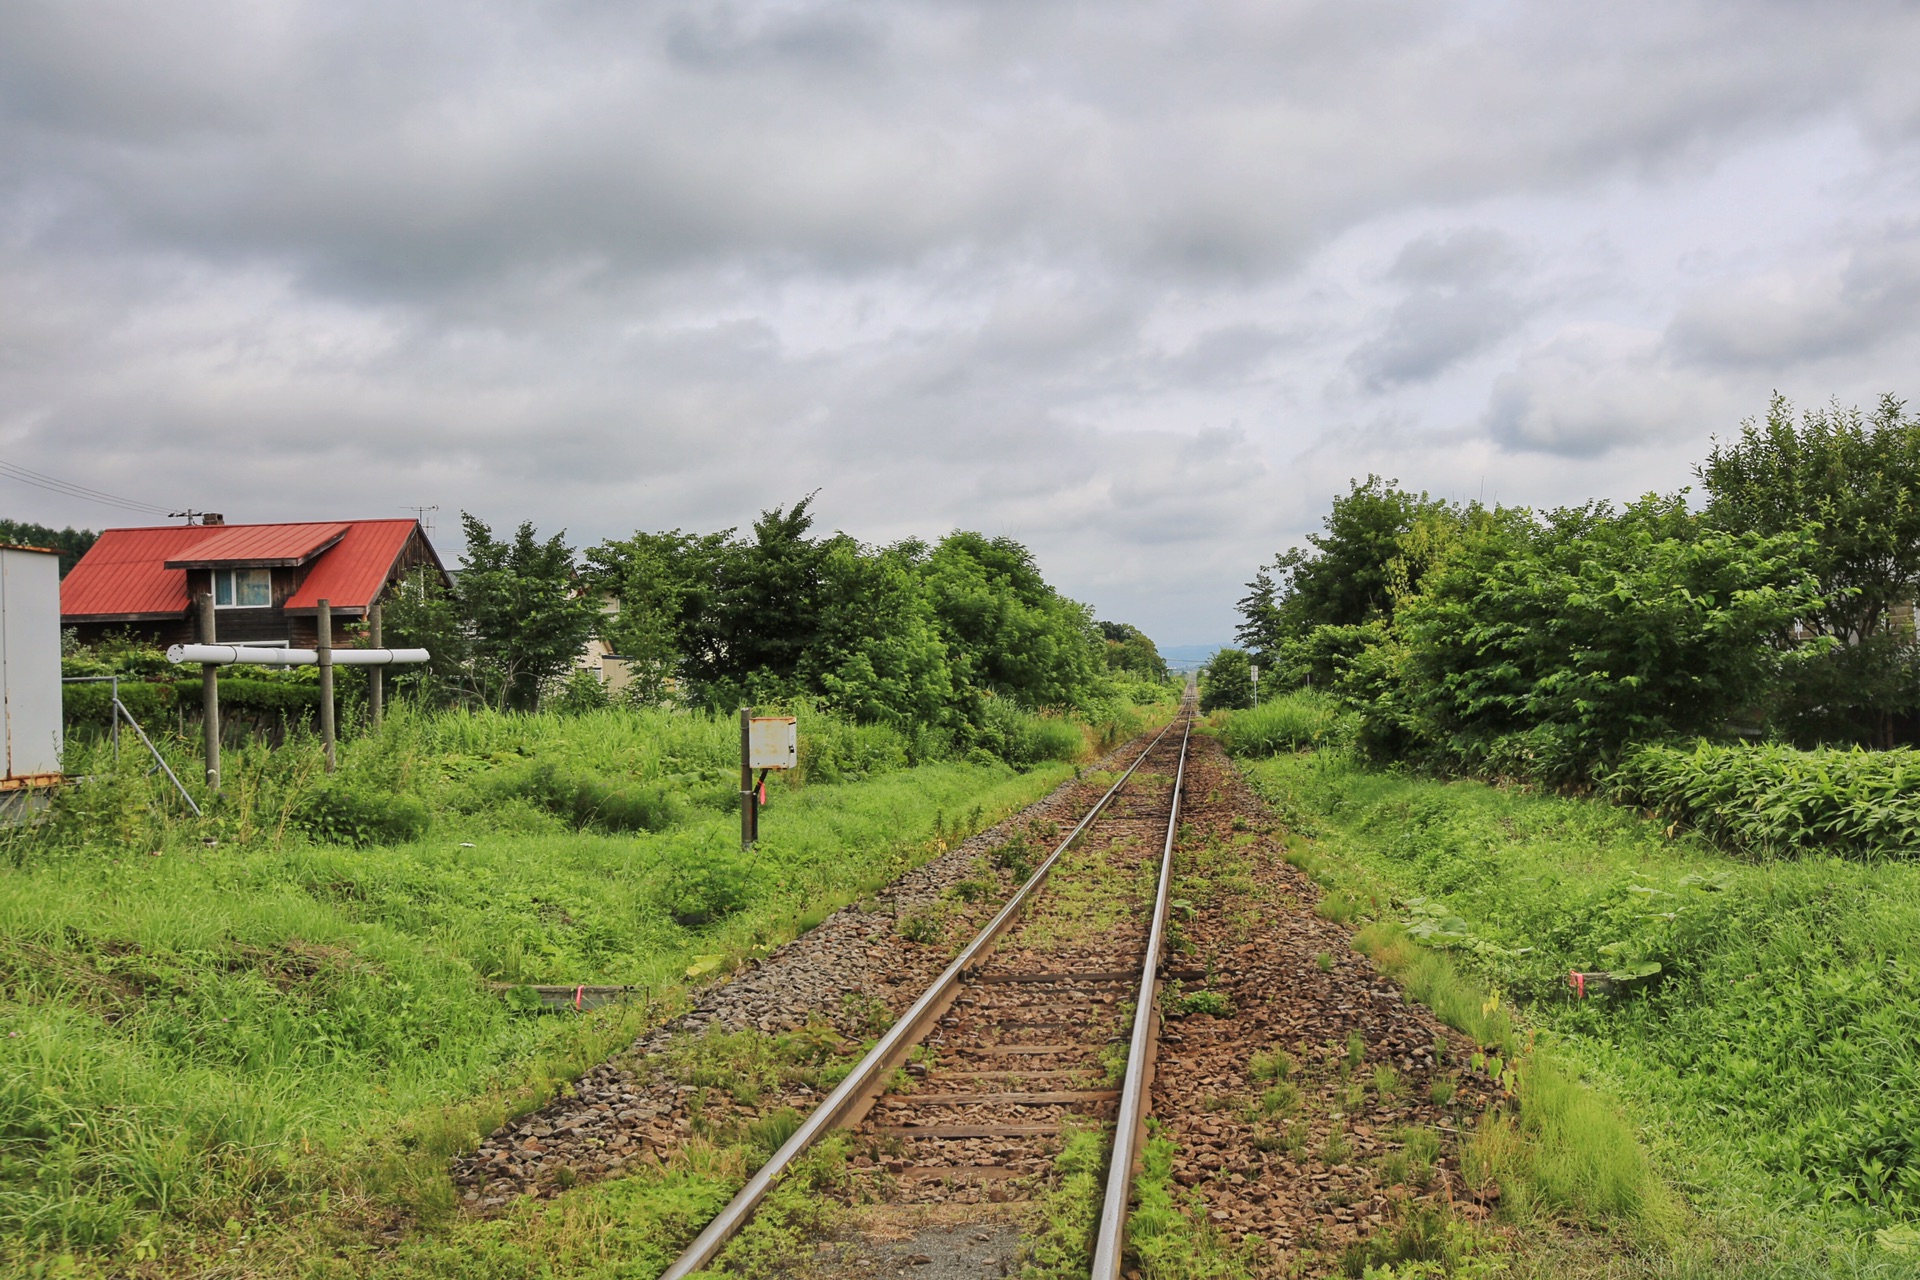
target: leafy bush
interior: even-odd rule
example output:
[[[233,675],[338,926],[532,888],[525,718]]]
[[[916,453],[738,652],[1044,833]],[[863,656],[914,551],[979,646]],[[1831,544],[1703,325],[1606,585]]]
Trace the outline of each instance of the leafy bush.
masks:
[[[317,679],[238,677],[222,675],[219,686],[220,705],[223,711],[246,712],[284,715],[293,718],[309,714],[317,715],[320,702],[320,691]]]
[[[421,837],[430,825],[431,815],[426,803],[411,795],[384,791],[364,781],[337,780],[310,791],[297,805],[293,820],[316,839],[329,843],[365,846],[404,843]]]
[[[987,699],[976,735],[976,749],[982,749],[1016,768],[1029,768],[1047,761],[1071,762],[1080,758],[1086,751],[1085,737],[1077,724],[1061,716],[1023,712],[1005,699]]]
[[[751,899],[754,878],[752,865],[736,851],[716,846],[700,849],[681,847],[668,850],[665,859],[665,875],[653,894],[654,901],[678,923],[689,928],[711,924],[743,909]]]
[[[547,695],[549,708],[563,715],[575,715],[608,708],[613,702],[601,680],[595,673],[584,668],[577,668],[556,684]]]
[[[660,785],[630,782],[624,784],[586,770],[570,769],[545,761],[505,781],[502,788],[508,794],[519,795],[581,829],[594,828],[610,832],[659,831],[675,823],[683,805],[673,793]]]
[[[1686,823],[1721,844],[1773,857],[1823,851],[1858,858],[1908,858],[1920,851],[1920,753],[1904,748],[1880,752],[1845,749],[1800,750],[1774,745],[1714,746],[1703,742],[1691,750],[1651,745],[1631,752],[1608,781],[1618,798],[1654,809],[1665,818]]]
[[[1339,745],[1350,736],[1352,717],[1330,696],[1311,690],[1303,690],[1277,697],[1256,708],[1231,713],[1217,734],[1225,747],[1236,755],[1264,756],[1289,751]]]
[[[1362,703],[1369,723],[1361,745],[1430,757],[1448,765],[1499,772],[1501,761],[1550,780],[1585,778],[1632,743],[1713,732],[1735,711],[1759,698],[1780,663],[1774,643],[1817,598],[1817,586],[1804,568],[1805,535],[1732,535],[1700,529],[1678,498],[1649,498],[1617,513],[1602,502],[1540,514],[1525,510],[1476,511],[1425,573],[1419,593],[1401,602],[1385,643],[1355,659],[1348,692]]]
[[[895,728],[880,724],[858,725],[837,717],[817,713],[803,716],[799,742],[801,775],[806,782],[828,784],[851,782],[909,767],[911,754],[909,737]]]
[[[1203,712],[1248,708],[1252,705],[1254,692],[1250,656],[1240,649],[1224,648],[1214,654],[1199,675],[1200,706]]]

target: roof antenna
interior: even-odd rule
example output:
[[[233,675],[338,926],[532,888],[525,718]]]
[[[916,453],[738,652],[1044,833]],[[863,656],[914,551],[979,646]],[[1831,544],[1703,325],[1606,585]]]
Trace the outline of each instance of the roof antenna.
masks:
[[[402,508],[415,512],[417,521],[422,527],[423,532],[430,540],[434,529],[432,514],[438,511],[438,505],[410,505],[402,504]]]
[[[189,508],[185,510],[169,512],[167,518],[183,518],[188,526],[201,523],[204,516],[209,513]]]

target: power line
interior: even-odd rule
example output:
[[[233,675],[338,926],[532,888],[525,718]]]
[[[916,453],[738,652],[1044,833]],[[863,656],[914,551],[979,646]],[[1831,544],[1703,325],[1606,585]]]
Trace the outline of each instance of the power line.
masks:
[[[64,480],[11,463],[0,461],[0,476],[67,497],[152,515],[165,516],[169,514],[169,507],[126,498]]]
[[[42,481],[77,495],[114,503],[145,508],[158,511],[163,507],[133,499],[125,499],[113,494],[65,480],[12,463],[0,461],[0,469],[18,474],[17,478],[30,478],[34,481]]]

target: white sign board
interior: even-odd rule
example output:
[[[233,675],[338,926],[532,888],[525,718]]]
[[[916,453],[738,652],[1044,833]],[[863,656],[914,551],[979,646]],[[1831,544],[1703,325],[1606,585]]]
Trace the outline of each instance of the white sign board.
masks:
[[[751,717],[749,732],[749,764],[751,768],[781,770],[797,768],[797,718],[792,716]]]

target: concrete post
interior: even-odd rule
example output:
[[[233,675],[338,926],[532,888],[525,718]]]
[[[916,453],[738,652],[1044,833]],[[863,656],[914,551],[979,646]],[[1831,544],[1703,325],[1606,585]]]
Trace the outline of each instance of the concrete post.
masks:
[[[317,603],[317,621],[318,637],[316,646],[320,681],[320,718],[326,773],[333,773],[336,768],[336,742],[330,601],[322,598]]]
[[[383,717],[384,687],[384,668],[380,666],[369,667],[369,703],[371,726],[376,732],[380,727]],[[382,625],[382,605],[377,601],[370,606],[369,613],[370,641],[372,648],[383,648]]]
[[[218,793],[221,782],[221,733],[218,688],[218,665],[202,664],[203,723],[206,784],[210,792]],[[201,643],[216,643],[215,605],[211,589],[198,597],[199,634]]]

